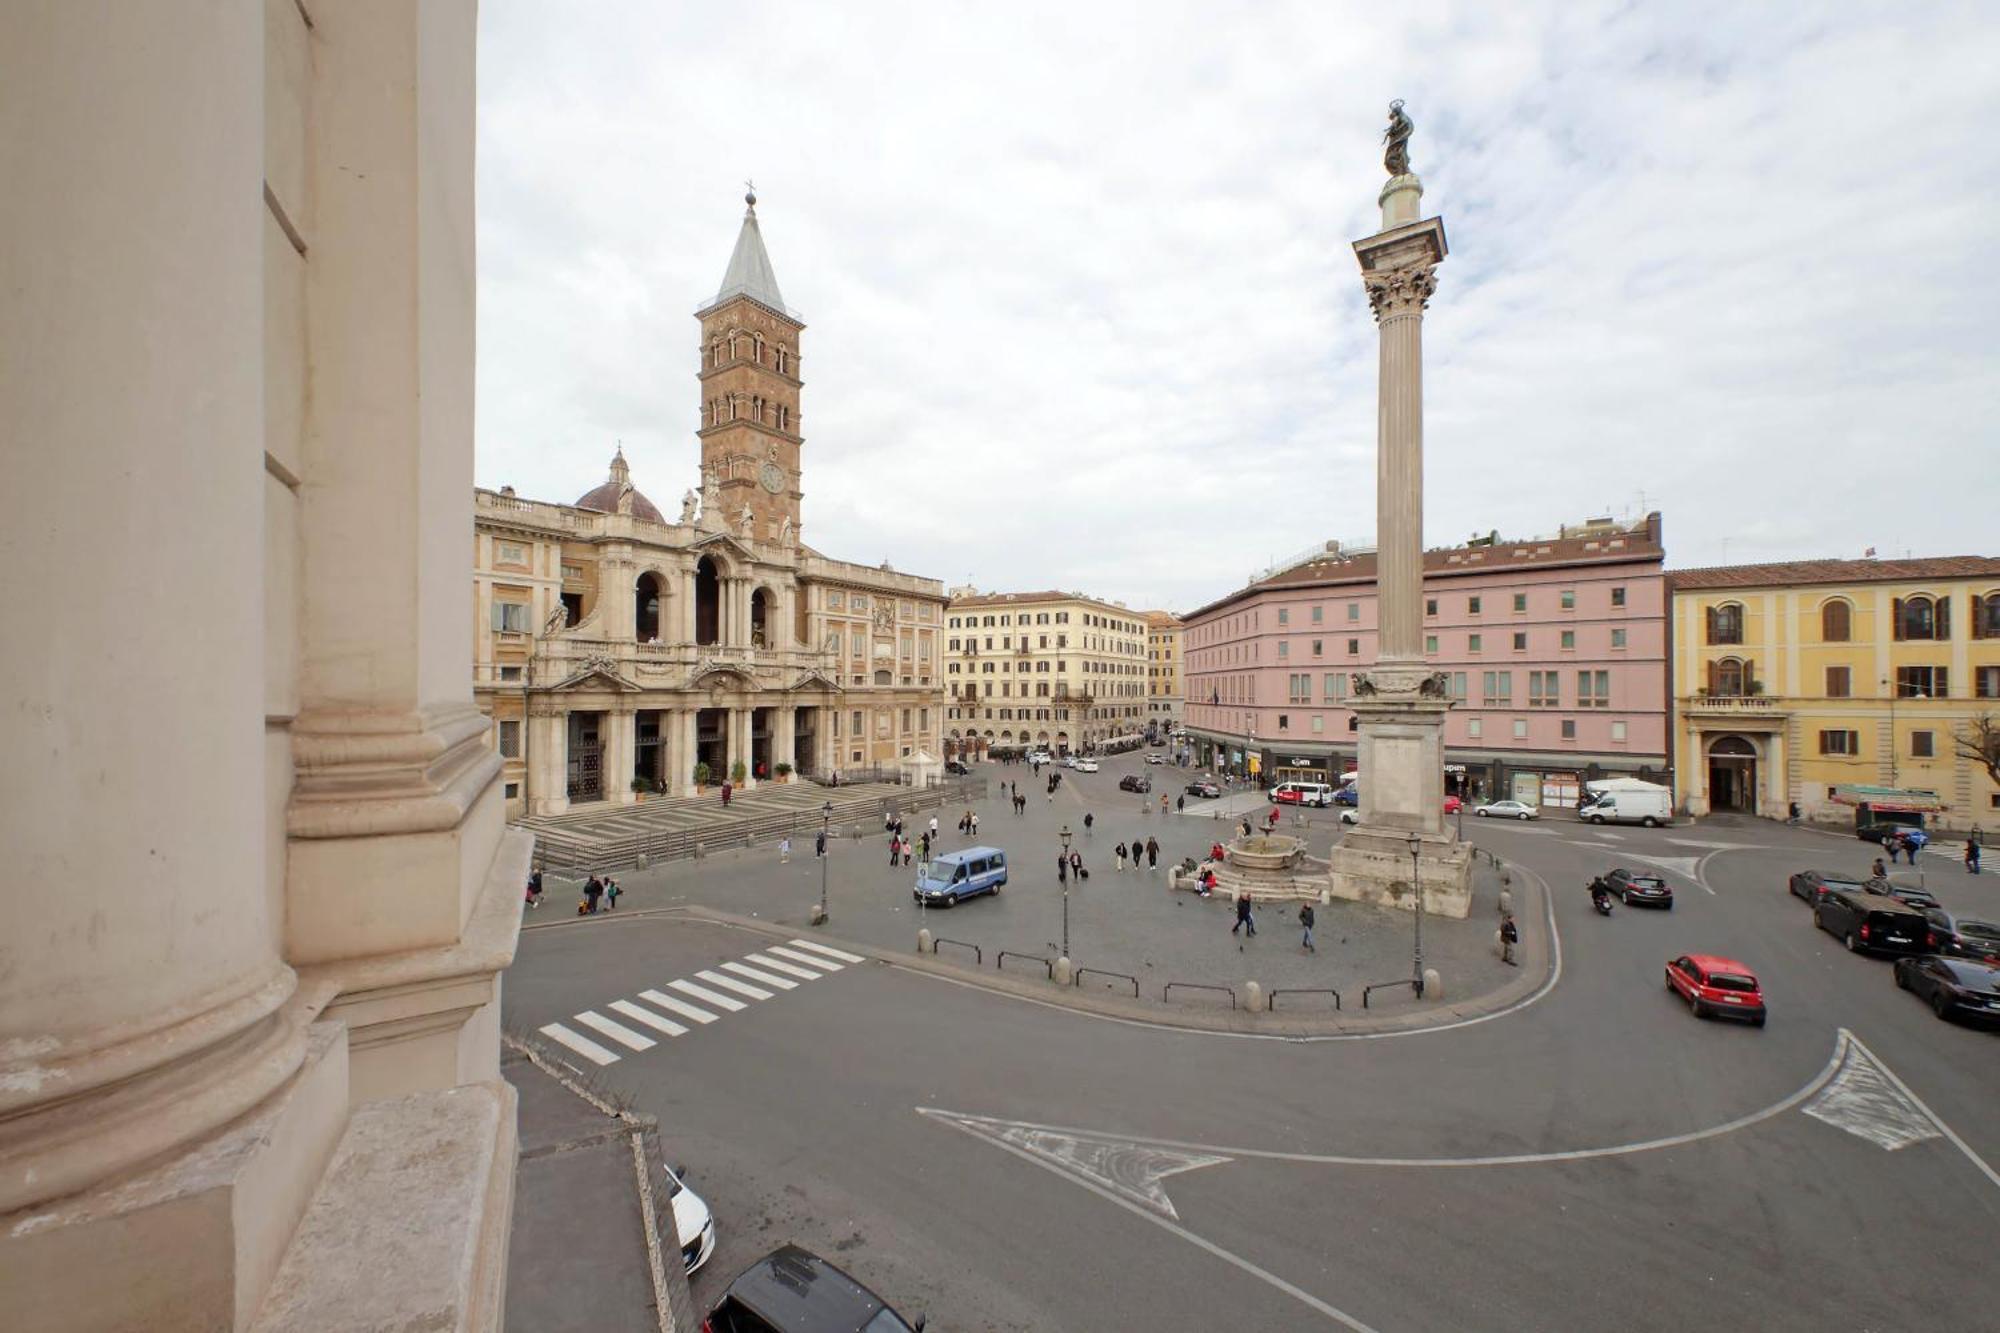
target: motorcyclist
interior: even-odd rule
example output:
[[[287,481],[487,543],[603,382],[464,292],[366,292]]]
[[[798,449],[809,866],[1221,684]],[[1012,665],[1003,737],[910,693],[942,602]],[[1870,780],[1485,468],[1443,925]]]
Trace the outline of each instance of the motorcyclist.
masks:
[[[1601,911],[1609,905],[1611,897],[1610,887],[1602,877],[1598,876],[1593,879],[1588,886],[1593,906]]]

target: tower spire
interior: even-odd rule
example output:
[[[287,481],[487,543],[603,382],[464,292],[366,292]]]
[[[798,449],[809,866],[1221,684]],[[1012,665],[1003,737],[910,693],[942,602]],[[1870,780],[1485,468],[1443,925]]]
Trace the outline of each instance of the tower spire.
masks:
[[[753,183],[746,181],[746,211],[735,246],[719,290],[711,306],[717,305],[733,296],[746,296],[782,313],[786,310],[774,271],[764,245],[755,209],[756,197]]]

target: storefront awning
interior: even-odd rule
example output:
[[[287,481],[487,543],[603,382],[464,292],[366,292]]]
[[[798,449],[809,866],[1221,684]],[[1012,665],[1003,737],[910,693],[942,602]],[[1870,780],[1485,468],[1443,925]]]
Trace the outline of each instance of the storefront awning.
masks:
[[[1867,805],[1871,810],[1913,813],[1932,813],[1942,811],[1944,807],[1935,792],[1929,791],[1860,784],[1844,784],[1835,787],[1832,799],[1837,803],[1853,806]]]

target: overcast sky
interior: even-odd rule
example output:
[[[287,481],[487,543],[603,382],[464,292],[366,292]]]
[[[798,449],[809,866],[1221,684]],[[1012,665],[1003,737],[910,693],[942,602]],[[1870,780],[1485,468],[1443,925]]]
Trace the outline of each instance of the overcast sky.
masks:
[[[804,538],[827,554],[994,589],[1075,588],[1135,605],[1188,609],[1240,586],[1257,568],[1325,539],[1373,540],[1376,337],[1349,243],[1377,229],[1384,107],[1401,96],[1417,124],[1411,158],[1452,246],[1426,321],[1426,543],[1542,533],[1592,515],[1663,511],[1670,567],[1828,556],[2000,553],[1995,407],[2000,401],[2000,8],[1984,4],[1097,4],[687,4],[482,0],[480,41],[478,482],[566,502],[599,482],[621,439],[637,485],[670,514],[697,477],[696,309],[715,294],[741,221],[744,177],[756,179],[762,228],[786,301],[804,317]]]

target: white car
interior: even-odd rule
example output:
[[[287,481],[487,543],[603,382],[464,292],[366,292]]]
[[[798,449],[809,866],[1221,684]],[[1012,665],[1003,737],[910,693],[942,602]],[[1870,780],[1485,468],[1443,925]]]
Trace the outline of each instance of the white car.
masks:
[[[1165,762],[1164,756],[1154,753],[1150,753],[1144,758],[1147,764],[1159,765]]]
[[[1071,766],[1076,772],[1095,773],[1101,770],[1097,761],[1091,758],[1080,758],[1075,760]]]
[[[1064,754],[1060,760],[1060,766],[1067,768],[1076,768],[1078,763],[1077,757],[1071,754]]]
[[[1503,799],[1474,807],[1475,816],[1484,817],[1511,818],[1524,821],[1538,818],[1539,811],[1534,807],[1513,799]]]
[[[1033,751],[1026,756],[1026,762],[1033,764],[1045,764],[1050,762],[1050,757],[1048,753],[1043,751]]]
[[[1358,825],[1358,810],[1353,807],[1343,807],[1340,812],[1339,822],[1345,825]]]
[[[709,1260],[715,1247],[715,1229],[712,1214],[704,1200],[685,1185],[680,1173],[686,1170],[662,1163],[668,1197],[671,1201],[677,1234],[680,1239],[686,1274],[691,1275]]]

